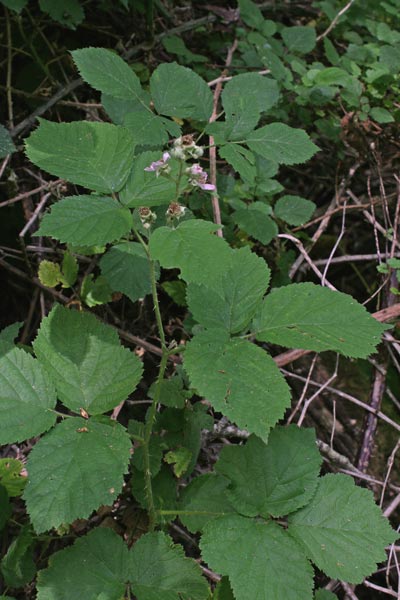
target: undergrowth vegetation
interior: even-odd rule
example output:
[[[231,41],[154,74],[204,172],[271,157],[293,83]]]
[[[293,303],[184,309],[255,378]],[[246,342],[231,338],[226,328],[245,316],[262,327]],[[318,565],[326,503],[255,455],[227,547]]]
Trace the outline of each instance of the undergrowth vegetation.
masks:
[[[400,0],[374,1],[255,2],[239,0],[238,5],[177,2],[0,0],[4,7],[4,98],[0,136],[1,210],[2,326],[0,338],[0,528],[2,533],[0,599],[77,600],[317,600],[398,597],[400,583],[396,541],[400,492],[398,458],[400,424],[398,327],[400,257],[398,232],[400,215],[399,142]]]

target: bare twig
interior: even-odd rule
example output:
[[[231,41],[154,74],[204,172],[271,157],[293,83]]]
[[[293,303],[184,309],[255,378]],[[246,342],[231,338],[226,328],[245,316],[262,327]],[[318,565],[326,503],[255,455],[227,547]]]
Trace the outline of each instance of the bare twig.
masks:
[[[341,16],[350,9],[355,0],[349,0],[349,2],[339,11],[325,31],[317,37],[317,41],[319,41],[328,35],[333,29],[337,24]]]

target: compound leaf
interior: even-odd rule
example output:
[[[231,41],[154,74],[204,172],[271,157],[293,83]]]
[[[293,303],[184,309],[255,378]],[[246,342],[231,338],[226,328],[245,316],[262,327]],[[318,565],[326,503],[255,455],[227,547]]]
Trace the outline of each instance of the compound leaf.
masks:
[[[365,308],[349,295],[310,283],[300,283],[274,289],[265,299],[259,316],[255,321],[254,325],[257,339],[285,346],[316,351],[332,350],[351,357],[364,358],[374,352],[382,334],[388,327],[381,324],[368,314]]]
[[[129,232],[132,226],[132,217],[130,211],[126,208],[121,206],[111,198],[92,195],[70,196],[61,200],[53,206],[50,213],[45,214],[39,229],[34,235],[39,236],[50,236],[62,242],[77,245],[81,244],[90,245],[103,245],[115,241]]]
[[[228,496],[236,510],[246,516],[267,516],[281,517],[302,507],[310,500],[317,486],[321,460],[316,444],[315,431],[310,429],[301,429],[294,425],[287,427],[276,427],[270,434],[267,445],[253,435],[244,446],[224,446],[216,466],[216,470],[230,480]]]
[[[107,528],[96,528],[87,535],[76,540],[73,545],[52,555],[47,568],[39,572],[37,588],[38,588],[38,600],[76,600],[81,597],[87,600],[122,600],[126,587],[125,583],[129,578],[130,557],[128,548],[121,538],[112,530]]]
[[[91,415],[100,414],[110,410],[128,397],[140,380],[142,372],[142,364],[138,357],[120,344],[116,330],[102,323],[92,314],[79,312],[56,305],[47,317],[43,319],[36,339],[33,344],[36,355],[53,380],[57,390],[59,398],[67,407],[76,412],[83,408]]]
[[[376,563],[386,559],[385,546],[397,540],[397,535],[383,516],[370,491],[356,486],[352,478],[342,474],[329,474],[321,478],[315,495],[309,504],[289,518],[289,533],[304,549],[308,557],[331,578],[344,580],[355,584],[360,583],[376,569]]]
[[[201,121],[207,121],[211,115],[213,107],[213,96],[206,82],[195,71],[175,63],[165,63],[158,66],[152,74],[150,82],[150,89],[154,105],[158,113],[168,116],[183,118],[189,118]]]
[[[238,144],[227,143],[219,148],[218,150],[220,157],[224,159],[238,172],[242,179],[252,185],[255,179],[257,171],[255,164],[255,158],[252,152]]]
[[[267,159],[283,164],[291,165],[305,162],[313,156],[318,151],[318,147],[312,142],[306,132],[300,129],[296,129],[288,126],[282,123],[272,123],[256,130],[247,135],[244,141],[249,147],[253,151]]]
[[[103,48],[88,47],[71,52],[74,61],[83,79],[95,89],[104,93],[118,98],[129,99],[132,97],[140,98],[142,95],[142,90],[139,78],[122,58],[110,50]]]
[[[60,423],[37,443],[30,454],[27,467],[29,478],[28,484],[25,489],[24,496],[32,524],[37,532],[42,532],[66,523],[70,523],[79,518],[88,518],[93,511],[102,505],[111,505],[121,490],[124,476],[128,469],[131,446],[130,438],[121,425],[107,419],[101,422],[91,419],[83,419],[79,417],[71,417]]]
[[[182,547],[173,543],[170,537],[160,531],[143,535],[134,546],[132,552],[131,580],[133,591],[138,600],[197,600],[207,600],[209,592],[206,580],[202,577],[200,568],[192,559],[186,558]]]
[[[39,119],[39,126],[26,141],[26,153],[29,159],[39,167],[51,174],[100,193],[118,192],[125,184],[132,166],[132,158],[134,151],[134,143],[128,130],[122,127],[106,123],[85,121],[66,123],[57,123]]]
[[[188,282],[203,283],[211,287],[218,284],[221,271],[225,266],[229,265],[232,250],[225,241],[214,234],[218,226],[208,221],[196,219],[182,222],[177,228],[165,227],[157,228],[151,236],[149,245],[152,258],[159,261],[162,267],[169,268],[179,268],[183,279]]]
[[[122,242],[111,247],[100,260],[100,265],[102,273],[113,290],[124,293],[134,302],[150,293],[151,293],[151,285],[149,261],[141,244],[133,242]]]
[[[14,348],[0,358],[0,444],[16,443],[38,435],[51,428],[57,419],[54,410],[56,403],[56,395],[54,387],[38,361],[22,349]]]
[[[212,520],[205,526],[200,545],[203,558],[212,569],[224,575],[228,575],[236,600],[246,600],[252,598],[260,600],[308,600],[312,597],[313,581],[313,570],[301,549],[280,526],[273,522],[258,521],[237,515],[230,515]]]
[[[192,512],[194,514],[187,514],[181,513],[179,516],[181,522],[193,533],[201,531],[208,522],[213,519],[234,511],[230,504],[227,493],[227,489],[229,484],[229,480],[221,476],[214,473],[207,473],[199,476],[192,480],[184,489],[182,493],[179,505],[179,511]]]
[[[278,228],[275,222],[270,217],[272,211],[270,206],[260,201],[257,201],[235,211],[232,216],[233,220],[243,231],[263,244],[266,245],[278,234]]]
[[[219,287],[210,288],[205,285],[189,284],[187,294],[189,308],[196,320],[205,327],[222,327],[232,333],[237,333],[243,330],[250,321],[259,307],[268,285],[270,277],[270,271],[263,259],[252,252],[246,247],[239,250],[234,250],[230,256],[230,264],[221,270]]]
[[[229,334],[221,329],[199,332],[189,343],[185,352],[184,364],[192,384],[200,394],[207,398],[216,410],[221,412],[238,425],[266,440],[270,429],[283,415],[290,402],[290,394],[289,389],[277,366],[272,359],[264,350],[245,340],[237,339],[229,339]]]

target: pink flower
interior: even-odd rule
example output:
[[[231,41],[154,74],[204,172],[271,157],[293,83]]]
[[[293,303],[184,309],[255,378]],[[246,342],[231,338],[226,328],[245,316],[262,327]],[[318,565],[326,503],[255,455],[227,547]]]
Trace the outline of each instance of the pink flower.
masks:
[[[150,166],[145,168],[144,170],[148,172],[156,172],[157,177],[161,172],[167,173],[170,171],[170,167],[167,163],[170,158],[170,154],[168,152],[164,152],[161,160],[156,161],[152,162]]]
[[[185,171],[189,174],[189,183],[194,186],[200,187],[202,189],[206,191],[215,191],[215,185],[207,183],[208,176],[206,172],[204,172],[202,167],[197,163],[195,163]]]

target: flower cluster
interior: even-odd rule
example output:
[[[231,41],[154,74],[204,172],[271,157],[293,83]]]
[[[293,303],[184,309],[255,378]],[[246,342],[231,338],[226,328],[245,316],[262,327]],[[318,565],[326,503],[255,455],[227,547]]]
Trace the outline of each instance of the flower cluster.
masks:
[[[164,152],[161,160],[156,161],[152,162],[150,166],[143,169],[148,172],[155,172],[157,177],[161,174],[168,174],[171,170],[170,166],[169,166],[168,162],[171,157],[170,152]]]
[[[156,221],[157,217],[157,216],[154,212],[153,213],[149,207],[140,207],[138,210],[141,223],[145,229],[149,229],[154,222]]]
[[[203,148],[195,144],[194,139],[192,134],[188,134],[178,138],[174,141],[174,145],[171,151],[172,156],[180,160],[186,160],[191,158],[196,159],[200,158],[203,154]]]
[[[172,202],[169,206],[166,212],[167,221],[171,222],[172,221],[176,219],[179,220],[185,213],[186,209],[187,208],[183,206],[176,202]]]
[[[189,183],[194,186],[200,187],[202,190],[209,191],[215,191],[215,185],[207,183],[208,175],[198,163],[194,163],[194,164],[187,168],[186,171],[189,176]]]

